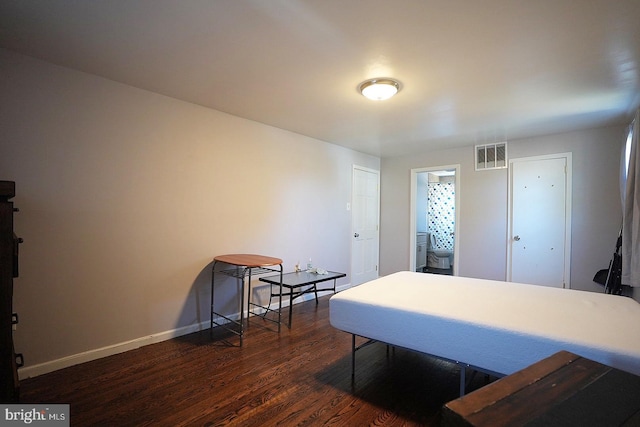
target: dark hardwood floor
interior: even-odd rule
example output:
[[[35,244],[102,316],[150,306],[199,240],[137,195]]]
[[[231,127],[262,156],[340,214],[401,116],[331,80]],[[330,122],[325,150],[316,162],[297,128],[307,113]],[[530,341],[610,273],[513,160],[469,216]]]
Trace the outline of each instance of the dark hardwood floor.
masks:
[[[284,425],[389,426],[439,425],[442,405],[458,396],[458,368],[453,364],[403,349],[388,350],[384,344],[376,343],[358,351],[355,382],[351,380],[351,335],[334,329],[329,323],[329,295],[321,298],[318,307],[313,300],[294,306],[293,329],[283,327],[280,335],[273,330],[273,325],[253,317],[242,347],[228,346],[216,330],[213,341],[207,330],[21,381],[21,403],[70,403],[72,426],[219,426],[223,425],[256,426]],[[482,386],[482,379],[477,379],[470,388]]]

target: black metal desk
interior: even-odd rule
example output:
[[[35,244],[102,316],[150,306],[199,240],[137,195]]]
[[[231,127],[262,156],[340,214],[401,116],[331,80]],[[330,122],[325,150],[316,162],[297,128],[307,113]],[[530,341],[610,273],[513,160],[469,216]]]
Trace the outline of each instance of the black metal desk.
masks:
[[[291,329],[292,321],[293,300],[301,296],[312,292],[315,294],[316,304],[318,303],[318,292],[331,291],[336,293],[336,279],[346,277],[345,273],[334,272],[330,271],[326,274],[318,274],[305,271],[288,273],[281,275],[262,277],[258,280],[274,285],[280,285],[288,290],[289,298],[289,321],[288,325]],[[317,284],[333,280],[333,286],[325,288],[318,289]]]
[[[215,256],[212,268],[211,289],[211,319],[210,326],[212,331],[215,326],[220,326],[239,336],[242,347],[245,327],[244,323],[245,315],[244,297],[245,291],[245,278],[248,285],[247,306],[247,326],[252,306],[263,310],[261,316],[268,321],[266,314],[270,312],[277,312],[277,318],[273,322],[277,323],[278,331],[280,333],[282,300],[282,288],[281,283],[283,275],[282,259],[252,254],[232,254],[228,255]],[[214,304],[215,277],[218,272],[236,278],[241,284],[240,297],[240,316],[239,320],[232,319],[227,316],[215,311]],[[278,275],[272,276],[270,298],[268,307],[251,302],[251,283],[252,275],[279,271]],[[271,299],[275,296],[279,297],[277,310],[271,308]],[[216,264],[221,263],[231,266],[231,269],[216,270]],[[273,285],[279,286],[279,293],[273,293]],[[222,319],[219,323],[216,319]]]

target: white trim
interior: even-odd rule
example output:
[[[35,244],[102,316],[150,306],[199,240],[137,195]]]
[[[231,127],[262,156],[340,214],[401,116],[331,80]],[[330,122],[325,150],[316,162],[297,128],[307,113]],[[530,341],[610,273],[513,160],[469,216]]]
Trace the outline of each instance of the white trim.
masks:
[[[26,366],[18,369],[18,372],[20,380],[37,376],[75,365],[136,349],[141,347],[175,338],[184,335],[209,328],[210,320],[200,322],[200,323],[162,332],[155,334],[91,350],[50,361],[30,366]]]
[[[507,268],[505,280],[511,282],[512,270],[511,261],[512,253],[511,236],[513,236],[512,223],[512,174],[513,172],[512,163],[520,161],[534,161],[556,159],[560,159],[564,158],[566,162],[565,179],[565,239],[564,243],[565,247],[564,272],[564,287],[570,289],[571,285],[570,270],[571,272],[571,246],[572,190],[572,152],[561,153],[519,158],[509,160],[508,187],[507,191],[508,199],[507,243]]]
[[[410,215],[409,240],[410,244],[409,265],[408,267],[410,271],[415,271],[416,247],[416,198],[418,173],[446,170],[455,170],[455,224],[454,247],[454,257],[453,276],[458,275],[459,257],[460,204],[461,184],[460,174],[461,168],[459,163],[452,165],[448,165],[431,167],[415,168],[410,170]]]
[[[158,343],[192,333],[209,329],[210,323],[210,319],[199,323],[186,326],[142,337],[108,346],[86,351],[50,361],[30,366],[21,367],[18,370],[19,379],[22,380],[34,377],[79,364],[118,354],[152,344]],[[314,298],[314,294],[306,294],[294,302],[294,305]],[[351,287],[350,283],[336,286],[336,293]],[[235,319],[239,319],[239,312],[229,317]],[[283,300],[283,308],[288,306],[288,299]],[[271,308],[277,308],[277,304],[273,303]],[[218,323],[222,323],[222,319],[218,319]]]

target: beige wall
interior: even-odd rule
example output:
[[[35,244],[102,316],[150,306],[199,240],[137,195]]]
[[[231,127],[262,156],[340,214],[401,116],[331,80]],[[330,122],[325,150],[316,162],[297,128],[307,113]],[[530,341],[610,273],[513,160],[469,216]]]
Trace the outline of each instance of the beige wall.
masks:
[[[352,164],[379,169],[379,158],[177,100],[0,50],[0,179],[17,181],[15,229],[22,238],[19,278],[15,282],[15,309],[21,317],[15,336],[16,350],[25,354],[27,372],[36,373],[127,348],[123,343],[179,333],[208,319],[210,263],[213,256],[228,253],[257,253],[283,258],[286,270],[312,257],[315,264],[333,270],[350,272],[350,213],[345,208],[351,197]]]
[[[506,280],[507,236],[507,209],[508,173],[507,169],[474,172],[474,155],[472,147],[464,147],[412,156],[382,159],[381,186],[381,275],[409,268],[409,233],[410,169],[415,168],[461,164],[460,181],[460,226],[458,267],[460,276]],[[606,268],[613,253],[621,221],[621,213],[618,180],[619,163],[624,134],[623,125],[512,141],[508,145],[509,159],[566,152],[572,152],[573,170],[571,288],[602,292],[602,287],[593,283],[592,279],[597,270]]]
[[[409,193],[411,168],[461,164],[459,275],[504,280],[506,267],[507,171],[473,171],[473,149],[469,147],[382,160],[306,137],[0,50],[0,180],[16,180],[16,230],[25,241],[21,248],[21,275],[15,282],[15,308],[21,319],[15,335],[17,350],[24,353],[27,366],[22,371],[35,374],[189,331],[208,319],[210,258],[218,254],[240,252],[262,253],[283,258],[287,270],[311,256],[317,266],[350,272],[350,215],[344,207],[349,200],[352,164],[381,170],[381,275],[409,268]],[[620,223],[617,172],[623,127],[612,127],[508,142],[510,158],[571,151],[573,155],[573,227],[572,288],[599,290],[590,280],[597,269],[607,267]],[[230,293],[222,295],[224,301],[231,301]]]

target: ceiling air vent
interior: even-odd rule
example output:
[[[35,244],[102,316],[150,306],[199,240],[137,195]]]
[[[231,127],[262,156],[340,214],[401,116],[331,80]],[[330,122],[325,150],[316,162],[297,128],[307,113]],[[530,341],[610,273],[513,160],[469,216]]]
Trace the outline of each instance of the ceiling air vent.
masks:
[[[475,171],[507,168],[507,142],[501,142],[499,143],[495,143],[479,145],[475,146]]]

